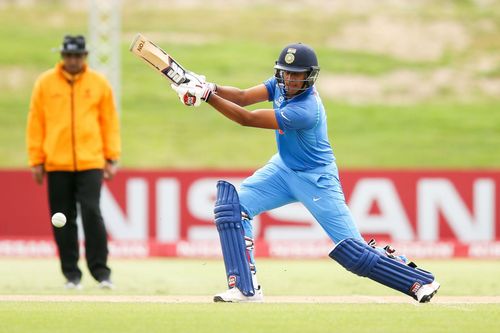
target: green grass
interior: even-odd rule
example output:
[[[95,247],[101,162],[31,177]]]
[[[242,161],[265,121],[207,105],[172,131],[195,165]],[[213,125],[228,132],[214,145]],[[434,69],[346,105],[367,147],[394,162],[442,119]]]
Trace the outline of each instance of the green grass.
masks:
[[[194,304],[93,302],[9,302],[1,301],[0,306],[1,332],[58,332],[62,331],[81,332],[221,332],[229,330],[243,332],[449,332],[496,332],[500,306],[496,304],[313,304],[270,303],[258,304]],[[205,295],[209,301],[211,295],[225,288],[223,263],[219,260],[196,260],[162,259],[136,260],[110,260],[117,289],[111,292],[98,290],[84,267],[84,290],[76,292],[62,290],[63,282],[56,259],[2,259],[0,261],[0,294],[61,295],[173,295]],[[366,279],[356,277],[330,260],[277,260],[259,259],[258,263],[259,277],[267,296],[294,295],[298,296],[345,295],[391,296],[400,294]],[[435,299],[441,296],[500,296],[500,284],[497,278],[500,274],[500,266],[494,261],[456,260],[419,261],[421,266],[434,272],[443,285]]]
[[[379,106],[367,106],[355,107],[344,105],[332,104],[329,110],[334,110],[329,118],[329,127],[333,129],[330,138],[339,162],[342,166],[357,167],[361,166],[402,167],[444,168],[451,167],[465,168],[484,167],[498,167],[500,160],[493,153],[500,144],[500,112],[493,112],[497,107],[496,103],[472,104],[434,104],[400,107],[386,106],[382,114]],[[353,127],[359,135],[352,135]],[[370,140],[365,134],[369,132]]]
[[[207,4],[200,8],[153,6],[136,3],[126,5],[122,11],[123,30],[121,48],[122,68],[122,126],[123,148],[122,167],[223,168],[252,168],[263,164],[276,150],[272,131],[243,128],[225,119],[206,105],[195,110],[182,107],[166,81],[128,52],[128,47],[133,35],[139,31],[152,36],[161,46],[170,51],[187,67],[218,83],[246,87],[259,83],[272,75],[272,66],[282,46],[288,42],[300,40],[313,45],[318,53],[322,70],[319,80],[330,75],[361,75],[369,77],[380,77],[402,69],[423,74],[440,69],[465,70],[484,58],[495,58],[500,49],[500,6],[493,5],[487,10],[474,2],[449,0],[416,7],[410,11],[404,11],[384,3],[368,12],[331,11],[322,9],[321,4],[295,7],[267,4],[248,4],[244,6],[216,7]],[[500,144],[500,99],[472,91],[467,102],[445,90],[428,100],[401,105],[379,104],[351,104],[323,97],[329,117],[329,134],[342,167],[496,168],[500,163],[500,154],[494,154]],[[86,7],[78,8],[66,6],[64,1],[41,1],[25,6],[5,5],[0,8],[0,32],[6,45],[0,55],[0,74],[6,78],[0,82],[0,125],[0,168],[25,167],[27,162],[24,138],[26,119],[33,80],[43,71],[53,66],[59,57],[50,49],[58,46],[64,33],[86,33],[88,21]],[[332,48],[330,39],[346,24],[368,20],[379,15],[386,15],[404,20],[455,22],[464,27],[471,44],[462,51],[448,51],[439,59],[429,61],[405,60],[367,50],[348,51]],[[498,66],[474,74],[476,78],[498,79]],[[266,102],[256,107],[270,107]]]
[[[496,305],[427,306],[417,307],[412,305],[366,304],[359,305],[321,304],[142,304],[130,304],[42,303],[16,303],[0,303],[0,319],[4,328],[13,333],[20,332],[125,332],[223,332],[227,331],[248,332],[366,332],[473,332],[496,332],[500,308]]]
[[[122,259],[110,261],[113,272],[113,279],[118,287],[112,294],[129,295],[210,295],[225,288],[224,267],[222,260],[210,260],[154,259],[142,260]],[[259,280],[265,288],[265,294],[272,296],[371,295],[395,296],[400,294],[376,283],[357,277],[346,271],[339,265],[328,259],[318,260],[290,260],[258,259]],[[500,283],[496,277],[500,275],[500,266],[493,261],[467,260],[419,260],[417,264],[434,273],[442,285],[439,295],[448,296],[477,296],[500,295]],[[2,258],[0,262],[0,294],[31,294],[40,295],[69,294],[62,287],[64,280],[61,274],[56,259],[14,259]],[[80,266],[84,274],[82,282],[85,288],[77,293],[90,295],[102,293],[97,287],[97,283],[89,276],[83,260]],[[36,279],[32,276],[36,271]]]

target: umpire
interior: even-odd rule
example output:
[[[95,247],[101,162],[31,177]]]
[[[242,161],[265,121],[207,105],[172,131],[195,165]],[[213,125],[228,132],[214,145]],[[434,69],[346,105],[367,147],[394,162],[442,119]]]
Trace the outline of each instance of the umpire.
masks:
[[[35,182],[41,185],[46,173],[50,213],[63,212],[67,218],[67,224],[61,228],[53,228],[53,233],[57,244],[62,272],[66,279],[65,288],[70,289],[82,289],[81,281],[82,273],[78,266],[79,250],[77,223],[77,202],[80,206],[85,238],[85,252],[87,264],[91,274],[99,283],[99,288],[112,289],[113,285],[110,279],[111,271],[107,264],[108,251],[107,236],[100,208],[100,194],[103,179],[111,180],[116,172],[116,163],[120,155],[120,137],[118,116],[115,108],[111,86],[102,75],[86,66],[87,51],[84,37],[66,35],[60,50],[62,60],[53,68],[45,72],[36,80],[33,90],[27,124],[27,145],[29,160]]]

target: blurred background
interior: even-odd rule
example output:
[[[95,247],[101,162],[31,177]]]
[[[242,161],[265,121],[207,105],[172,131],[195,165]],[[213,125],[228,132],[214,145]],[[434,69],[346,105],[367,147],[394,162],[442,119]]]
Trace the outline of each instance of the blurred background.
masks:
[[[500,2],[496,0],[394,0],[212,1],[106,0],[98,1],[0,0],[0,34],[4,43],[0,55],[0,178],[3,184],[0,191],[0,255],[54,255],[52,240],[44,188],[34,185],[26,163],[25,129],[31,91],[36,77],[59,61],[59,54],[51,50],[59,46],[65,34],[84,34],[91,43],[90,52],[102,58],[90,60],[113,81],[121,118],[123,149],[120,175],[103,189],[102,204],[115,255],[218,256],[217,237],[211,219],[215,180],[222,178],[239,182],[268,160],[276,150],[273,131],[240,127],[206,106],[190,110],[179,103],[167,80],[156,73],[127,50],[136,33],[141,32],[191,70],[218,84],[248,87],[262,82],[273,75],[273,64],[285,44],[300,41],[312,46],[318,54],[321,70],[317,86],[327,111],[329,132],[349,204],[365,238],[373,236],[395,242],[416,257],[500,257],[500,60]],[[256,218],[256,233],[262,244],[259,255],[285,257],[324,257],[331,244],[303,207],[291,205]],[[251,108],[270,107],[265,103]]]

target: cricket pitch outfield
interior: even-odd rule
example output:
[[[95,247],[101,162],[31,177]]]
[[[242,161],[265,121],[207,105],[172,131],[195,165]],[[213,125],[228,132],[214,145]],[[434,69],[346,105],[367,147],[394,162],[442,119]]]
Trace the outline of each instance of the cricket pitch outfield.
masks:
[[[213,303],[213,296],[209,295],[167,295],[163,296],[125,295],[114,295],[109,295],[0,295],[0,302],[54,302],[58,303],[69,302],[98,303],[161,303],[174,304],[185,303],[196,304]],[[355,295],[351,296],[265,296],[265,303],[278,304],[412,304],[418,306],[416,302],[410,298],[405,296],[372,296]],[[432,300],[432,304],[451,305],[480,304],[500,304],[500,296],[440,296]]]
[[[84,289],[80,291],[67,291],[62,288],[64,281],[59,272],[58,262],[55,258],[41,259],[0,259],[0,332],[167,332],[222,332],[230,330],[240,332],[438,332],[498,332],[497,320],[500,315],[500,265],[494,261],[453,260],[419,261],[422,267],[435,272],[443,286],[430,304],[420,304],[405,296],[365,279],[354,276],[330,260],[258,260],[258,269],[266,300],[264,304],[228,304],[212,303],[212,295],[225,288],[223,263],[219,260],[183,259],[110,260],[117,289],[110,291],[99,290],[82,263]]]

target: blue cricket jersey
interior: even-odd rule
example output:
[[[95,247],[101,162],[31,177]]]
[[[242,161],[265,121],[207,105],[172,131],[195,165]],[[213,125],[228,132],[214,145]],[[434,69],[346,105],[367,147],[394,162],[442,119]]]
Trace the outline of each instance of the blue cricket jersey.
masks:
[[[277,84],[277,78],[273,77],[264,82],[268,92],[269,97],[269,101],[273,101],[273,106],[280,130],[276,130],[276,138],[279,155],[287,167],[293,170],[300,171],[308,170],[328,165],[335,161],[334,155],[328,139],[326,116],[324,108],[318,93],[314,86],[310,87],[302,93],[290,99],[286,99],[282,94]]]

